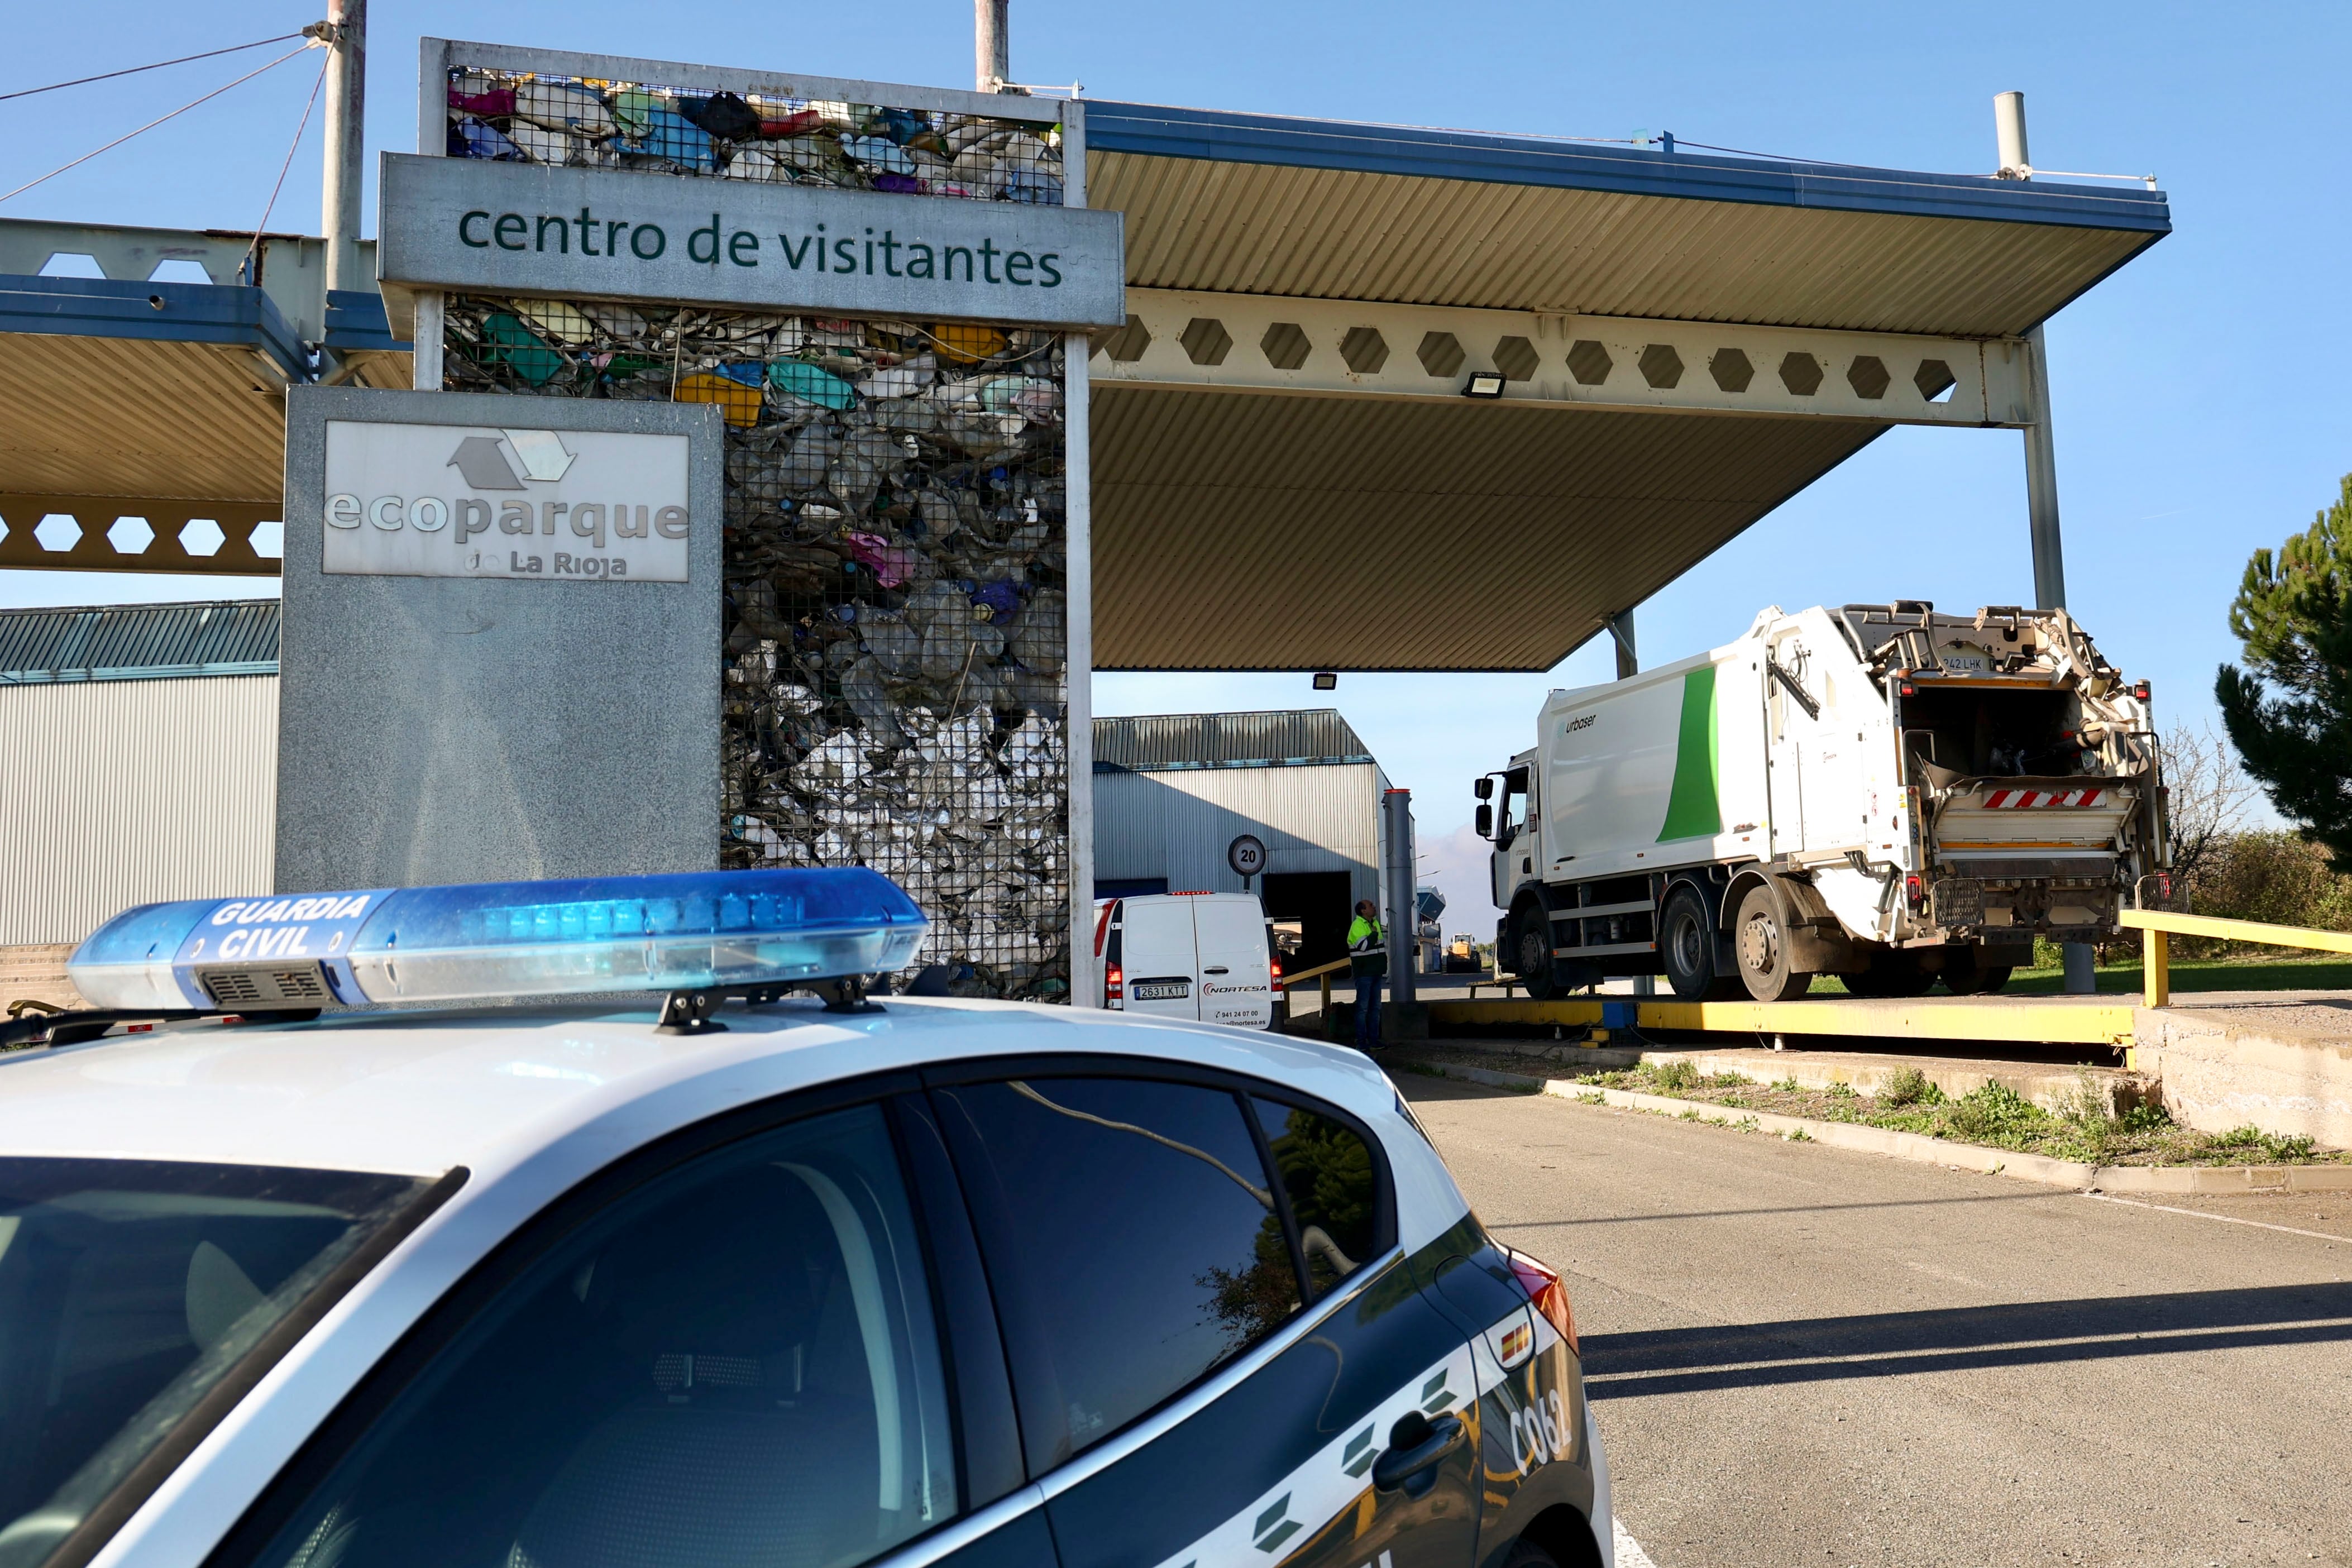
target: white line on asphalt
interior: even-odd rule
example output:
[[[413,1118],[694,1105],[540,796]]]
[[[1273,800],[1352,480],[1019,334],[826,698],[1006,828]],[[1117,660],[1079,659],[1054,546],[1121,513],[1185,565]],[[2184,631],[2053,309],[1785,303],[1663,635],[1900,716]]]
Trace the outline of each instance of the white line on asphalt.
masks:
[[[1633,1538],[1627,1533],[1622,1522],[1612,1516],[1613,1558],[1616,1568],[1657,1568],[1657,1566]]]
[[[2119,1204],[2160,1212],[2220,1222],[2242,1225],[2333,1242],[2352,1240],[2343,1236],[2293,1227],[2233,1216],[2159,1205],[2094,1193],[2084,1193],[2080,1195],[2098,1201]]]

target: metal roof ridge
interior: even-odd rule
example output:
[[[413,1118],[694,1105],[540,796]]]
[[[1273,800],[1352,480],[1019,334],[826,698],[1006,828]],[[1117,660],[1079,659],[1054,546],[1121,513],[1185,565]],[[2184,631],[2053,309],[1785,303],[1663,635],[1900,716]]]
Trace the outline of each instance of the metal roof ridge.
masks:
[[[1667,197],[1904,212],[1956,217],[2169,231],[2168,200],[2158,191],[1880,168],[1872,165],[1677,153],[1538,134],[1491,132],[1088,100],[1087,138],[1090,152],[1323,167],[1422,177],[1578,186]],[[1486,154],[1486,167],[1461,167],[1464,154]],[[1428,166],[1450,153],[1456,168],[1444,172]],[[1154,119],[1167,129],[1155,135],[1141,127]],[[1384,155],[1369,150],[1382,143],[1392,149]],[[1269,140],[1248,145],[1252,132]]]

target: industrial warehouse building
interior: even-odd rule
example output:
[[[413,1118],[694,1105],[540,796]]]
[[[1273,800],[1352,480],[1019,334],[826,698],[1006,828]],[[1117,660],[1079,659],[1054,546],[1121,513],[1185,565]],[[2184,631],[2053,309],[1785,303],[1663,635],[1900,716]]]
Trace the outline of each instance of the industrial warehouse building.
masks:
[[[266,892],[271,889],[278,720],[278,605],[271,600],[9,611],[0,614],[0,755],[8,759],[0,817],[0,1005],[26,995],[55,1000],[65,953],[109,917],[142,901]]]
[[[1100,718],[1093,721],[1096,884],[1097,898],[1177,891],[1240,891],[1244,881],[1227,864],[1227,847],[1241,835],[1254,836],[1266,847],[1266,872],[1255,882],[1271,919],[1298,922],[1298,966],[1311,966],[1343,957],[1349,912],[1357,899],[1380,899],[1380,868],[1386,863],[1380,802],[1389,782],[1361,740],[1336,710],[1315,710]]]

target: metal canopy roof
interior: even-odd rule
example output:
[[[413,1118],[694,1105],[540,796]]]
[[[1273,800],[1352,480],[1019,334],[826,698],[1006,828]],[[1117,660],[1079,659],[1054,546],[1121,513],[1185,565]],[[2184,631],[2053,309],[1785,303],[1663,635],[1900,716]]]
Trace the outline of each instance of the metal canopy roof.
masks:
[[[1946,335],[2003,335],[2027,331],[2170,229],[2168,202],[2160,193],[1717,157],[1528,138],[1087,101],[1089,205],[1126,211],[1130,286]]]
[[[2027,424],[2023,333],[2170,229],[2161,193],[1723,157],[1517,137],[1088,101],[1082,111],[1089,205],[1126,213],[1130,325],[1097,341],[1091,407],[1096,663],[1103,668],[1546,668],[1895,423]],[[268,573],[247,534],[278,506],[283,422],[270,378],[321,342],[371,384],[407,384],[374,295],[322,296],[310,266],[318,240],[265,238],[266,288],[235,285],[250,236],[0,222],[0,272],[32,273],[52,251],[95,254],[110,280],[0,278],[0,564]],[[116,555],[103,532],[117,511],[141,511],[159,535],[138,561]],[[54,509],[80,520],[80,543],[47,552],[23,526]],[[160,257],[199,258],[214,286],[142,282]],[[1498,401],[1456,397],[1463,374],[1495,370],[1510,377]],[[209,558],[189,554],[177,531],[193,518],[230,536]]]
[[[1862,421],[1635,413],[1436,400],[1286,396],[1106,385],[1094,405],[1095,616],[1098,667],[1139,668],[1545,669],[1595,633],[1609,614],[1637,604],[1887,427]]]
[[[2168,205],[2159,193],[1720,157],[1443,131],[1087,101],[1088,201],[1126,212],[1131,324],[1096,346],[1092,444],[1097,665],[1110,668],[1545,669],[1898,421],[2018,425],[2032,411],[1988,395],[1968,417],[1910,400],[1908,378],[1979,353],[2014,387],[2017,337],[2169,231]],[[1692,322],[1815,332],[1738,359]],[[1461,375],[1490,367],[1511,374],[1500,401],[1460,398]],[[1517,321],[1450,323],[1412,314],[1433,307],[1522,312]],[[1813,366],[1813,387],[1780,372],[1784,350]]]

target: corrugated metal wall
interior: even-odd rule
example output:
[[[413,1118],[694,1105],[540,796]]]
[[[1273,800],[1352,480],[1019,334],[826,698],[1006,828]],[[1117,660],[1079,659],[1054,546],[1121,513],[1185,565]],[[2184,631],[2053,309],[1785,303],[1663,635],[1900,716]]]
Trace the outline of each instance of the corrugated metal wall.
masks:
[[[1171,890],[1240,891],[1241,880],[1226,864],[1226,848],[1236,835],[1254,834],[1268,847],[1268,873],[1346,870],[1352,876],[1353,898],[1380,898],[1381,836],[1378,804],[1386,782],[1374,764],[1191,769],[1145,773],[1095,773],[1096,878],[1108,880],[1165,877]]]
[[[274,675],[0,686],[0,945],[77,942],[126,906],[163,900],[261,893],[271,888],[278,679]]]

